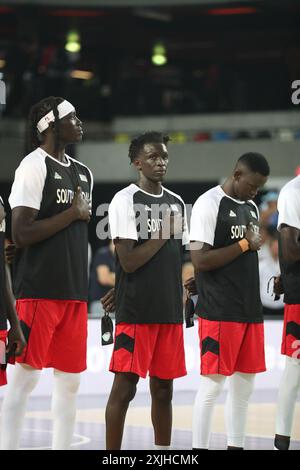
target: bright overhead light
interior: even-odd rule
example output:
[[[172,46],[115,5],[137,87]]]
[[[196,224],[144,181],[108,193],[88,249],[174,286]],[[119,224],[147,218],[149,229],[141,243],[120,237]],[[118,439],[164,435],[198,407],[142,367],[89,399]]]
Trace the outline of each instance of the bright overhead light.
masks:
[[[167,62],[167,58],[165,56],[161,55],[153,55],[152,57],[152,61],[154,65],[161,66],[166,64]]]
[[[156,43],[153,48],[152,55],[152,62],[154,65],[161,66],[166,64],[167,62],[166,48],[165,47],[162,43]]]
[[[80,36],[78,32],[76,31],[70,31],[67,36],[67,38],[65,46],[65,50],[66,50],[71,53],[76,53],[80,51],[81,49]]]

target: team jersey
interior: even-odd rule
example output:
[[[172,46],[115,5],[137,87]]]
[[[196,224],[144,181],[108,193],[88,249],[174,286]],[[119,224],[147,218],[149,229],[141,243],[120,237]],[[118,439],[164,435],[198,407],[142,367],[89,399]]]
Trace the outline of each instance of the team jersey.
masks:
[[[5,224],[5,218],[0,223],[0,330],[7,330],[7,322],[6,311],[5,304],[6,306],[5,297],[5,287],[6,283],[5,264],[4,248],[5,232],[6,227]],[[4,210],[4,204],[2,199],[0,196],[0,205]]]
[[[287,225],[300,230],[300,177],[298,176],[285,185],[280,192],[277,205],[279,213],[278,222],[278,230],[280,231],[283,225]],[[289,263],[284,262],[282,255],[281,237],[279,237],[279,254],[281,273],[284,291],[284,302],[288,304],[300,304],[300,261]]]
[[[14,290],[17,299],[26,298],[34,299],[38,298],[62,300],[87,300],[88,294],[87,264],[88,246],[88,224],[84,221],[76,221],[49,238],[17,251],[14,276]],[[50,218],[65,211],[71,207],[76,187],[81,186],[83,195],[87,200],[91,200],[93,180],[90,170],[83,164],[65,155],[66,162],[61,162],[49,155],[42,148],[38,148],[25,157],[17,169],[9,200],[12,210],[20,205],[38,210],[37,220]]]
[[[181,274],[183,245],[188,243],[187,227],[185,222],[185,229],[180,238],[167,236],[168,240],[164,245],[148,262],[132,273],[126,273],[123,269],[116,253],[116,323],[122,322],[139,324],[168,323],[183,323],[182,283]],[[160,230],[164,211],[170,210],[173,215],[179,212],[185,219],[185,206],[181,197],[163,187],[159,195],[150,194],[142,190],[134,183],[115,194],[109,208],[109,219],[111,238],[131,239],[135,241],[135,247],[144,243],[154,234]]]
[[[196,311],[199,316],[209,320],[254,323],[259,323],[263,321],[259,287],[258,252],[249,250],[239,256],[234,260],[221,268],[196,274],[196,282],[198,293],[198,299]],[[254,230],[259,230],[258,222],[259,216],[258,208],[253,201],[242,202],[227,196],[220,186],[216,186],[200,196],[193,207],[191,219],[190,240],[205,243],[217,249],[229,246],[244,238],[248,224],[252,221]]]

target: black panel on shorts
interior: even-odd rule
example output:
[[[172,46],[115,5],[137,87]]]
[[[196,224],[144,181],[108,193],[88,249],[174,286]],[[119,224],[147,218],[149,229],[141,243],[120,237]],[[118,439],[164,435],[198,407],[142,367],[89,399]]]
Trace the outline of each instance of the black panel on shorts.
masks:
[[[296,339],[300,340],[300,324],[299,324],[295,322],[291,321],[287,323],[286,330],[286,336],[290,334],[296,338]]]
[[[211,352],[217,355],[219,355],[219,342],[212,338],[208,336],[202,341],[201,354],[202,355],[203,355],[207,352]]]
[[[115,344],[115,351],[116,351],[123,348],[132,353],[133,353],[135,340],[126,334],[124,333],[122,333],[116,337]]]

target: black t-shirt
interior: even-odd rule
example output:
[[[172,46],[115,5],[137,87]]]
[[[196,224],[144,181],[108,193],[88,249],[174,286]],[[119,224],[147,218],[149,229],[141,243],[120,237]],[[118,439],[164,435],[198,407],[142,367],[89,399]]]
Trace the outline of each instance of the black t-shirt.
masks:
[[[283,225],[287,225],[296,228],[300,231],[300,177],[298,176],[283,186],[278,199],[278,209],[279,213],[278,224],[278,230],[280,231]],[[282,280],[284,291],[284,302],[288,304],[300,304],[300,261],[289,263],[284,262],[282,255],[282,250],[281,235],[279,238],[279,256]]]
[[[0,330],[7,330],[7,318],[5,296],[5,286],[6,282],[5,265],[4,249],[5,233],[5,218],[0,224]],[[0,196],[0,207],[4,207],[3,201]]]
[[[97,301],[107,293],[111,288],[111,286],[105,285],[100,284],[98,279],[97,268],[101,265],[107,266],[110,272],[115,272],[115,258],[113,254],[107,246],[96,251],[92,264],[90,275],[89,296],[89,301]]]
[[[78,300],[87,301],[88,295],[87,263],[88,247],[88,227],[85,221],[76,221],[49,238],[18,251],[16,258],[14,277],[14,289],[16,298],[39,298],[63,300]],[[77,187],[81,186],[83,195],[87,200],[91,200],[92,182],[92,174],[86,166],[66,155],[67,164],[60,162],[46,153],[39,147],[24,158],[16,172],[9,201],[12,209],[19,206],[23,206],[33,208],[39,211],[37,220],[48,218],[63,212],[70,207]]]
[[[258,257],[257,253],[249,250],[238,257],[230,263],[216,270],[198,273],[196,277],[197,290],[199,295],[196,310],[199,316],[210,320],[252,323],[259,323],[263,321],[259,285]],[[255,230],[259,230],[258,223],[259,214],[256,205],[251,201],[244,202],[233,199],[226,195],[220,185],[208,191],[198,198],[193,208],[191,221],[190,240],[209,244],[215,249],[229,246],[244,238],[247,226],[252,221]]]
[[[181,270],[183,245],[189,242],[186,229],[180,239],[171,237],[159,251],[144,265],[132,273],[127,273],[123,270],[116,253],[116,323],[122,322],[139,324],[168,323],[183,323],[182,292]],[[163,187],[160,195],[154,195],[141,190],[136,184],[132,184],[120,191],[114,197],[109,208],[109,220],[112,239],[120,238],[135,240],[135,246],[145,243],[151,237],[151,233],[159,232],[162,221],[162,214],[168,208],[172,214],[179,213],[185,218],[185,210],[184,203],[179,196]]]

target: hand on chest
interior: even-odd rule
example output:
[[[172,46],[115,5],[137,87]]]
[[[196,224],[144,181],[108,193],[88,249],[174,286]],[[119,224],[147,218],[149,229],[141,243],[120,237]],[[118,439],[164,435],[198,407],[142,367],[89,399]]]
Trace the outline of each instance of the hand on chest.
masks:
[[[259,226],[257,213],[255,207],[249,204],[234,205],[232,204],[223,209],[224,210],[220,213],[219,222],[219,228],[217,223],[217,233],[221,231],[225,240],[239,240],[245,237],[245,235],[247,230],[251,225],[251,229],[259,234]]]
[[[59,165],[48,168],[48,173],[46,178],[43,202],[42,206],[49,208],[51,206],[59,210],[63,208],[69,207],[72,203],[77,186],[80,186],[82,190],[82,195],[86,200],[90,201],[90,187],[87,175],[73,166],[64,167]]]

